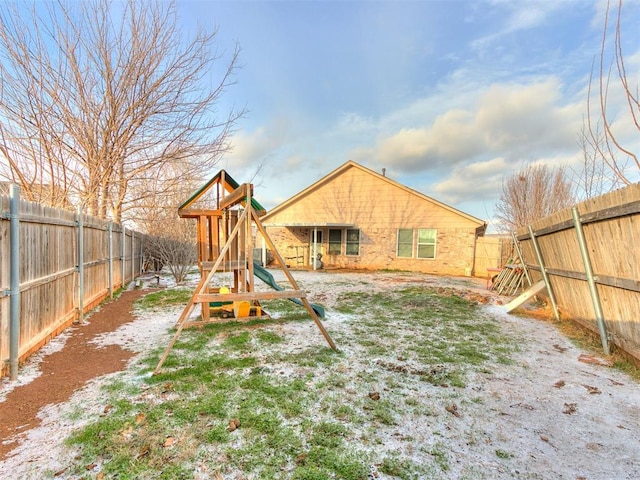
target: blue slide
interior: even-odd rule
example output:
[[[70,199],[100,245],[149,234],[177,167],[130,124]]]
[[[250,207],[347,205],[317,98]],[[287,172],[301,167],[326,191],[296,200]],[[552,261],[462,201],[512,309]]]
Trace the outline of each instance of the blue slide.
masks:
[[[281,291],[286,290],[276,282],[272,274],[268,271],[259,265],[259,264],[255,262],[253,263],[254,271],[254,275],[274,289],[274,290]],[[320,305],[310,303],[311,307],[320,318],[325,318],[325,309]],[[304,306],[300,299],[294,298],[290,298],[289,300],[301,306]]]

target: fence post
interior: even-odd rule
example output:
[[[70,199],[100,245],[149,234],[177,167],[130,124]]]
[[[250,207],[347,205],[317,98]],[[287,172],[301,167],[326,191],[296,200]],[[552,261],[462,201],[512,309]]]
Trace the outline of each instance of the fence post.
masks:
[[[113,230],[113,223],[110,221],[107,226],[107,231],[108,239],[107,237],[108,245],[108,272],[109,292],[110,298],[113,299],[114,288],[113,283],[113,240],[112,236]]]
[[[20,195],[18,185],[11,183],[10,190],[10,294],[10,381],[16,381],[18,376],[19,352],[20,308],[20,294],[19,245],[19,199]]]
[[[583,230],[579,213],[576,207],[572,207],[572,214],[576,233],[585,270],[586,277],[593,305],[602,345],[605,355],[609,355],[610,351],[608,341],[608,336],[604,320],[604,316],[595,280]]]
[[[78,227],[77,244],[78,266],[78,306],[79,310],[77,323],[82,323],[84,310],[84,247],[83,216],[82,206],[80,204],[77,215],[78,217],[77,223]]]
[[[131,264],[132,262],[131,269],[132,281],[135,281],[135,248],[134,250],[135,244],[135,234],[133,230],[131,233]]]
[[[528,228],[529,232],[540,269],[542,277],[543,277],[550,300],[552,304],[553,309],[556,320],[559,320],[559,314],[555,298],[552,287],[549,280],[549,277],[546,271],[543,260],[541,251],[531,225],[529,225]]]
[[[138,275],[142,275],[143,274],[144,266],[144,241],[145,237],[144,236],[140,238],[139,244],[140,242],[139,252],[138,271]]]
[[[124,289],[126,279],[125,276],[126,252],[126,233],[124,225],[121,222],[121,281],[121,287]]]

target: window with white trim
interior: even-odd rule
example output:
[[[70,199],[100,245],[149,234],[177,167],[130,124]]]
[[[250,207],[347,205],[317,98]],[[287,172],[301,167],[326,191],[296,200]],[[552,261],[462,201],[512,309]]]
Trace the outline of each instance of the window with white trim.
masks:
[[[397,257],[406,258],[413,258],[413,229],[398,229],[397,240]]]
[[[360,229],[346,229],[346,255],[356,256],[359,255],[360,239]]]
[[[436,254],[436,229],[417,229],[417,258],[434,259]]]
[[[397,244],[396,257],[401,258],[436,259],[436,247],[437,229],[398,229],[397,234]]]
[[[328,254],[333,255],[342,255],[342,229],[329,229],[328,250]]]

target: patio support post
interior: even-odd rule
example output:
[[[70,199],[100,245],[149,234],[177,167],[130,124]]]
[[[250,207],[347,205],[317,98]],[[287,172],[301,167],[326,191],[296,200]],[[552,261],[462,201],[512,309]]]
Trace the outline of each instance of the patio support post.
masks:
[[[316,269],[317,248],[317,226],[314,226],[313,235],[313,253],[311,261],[312,261],[313,270],[315,271]]]

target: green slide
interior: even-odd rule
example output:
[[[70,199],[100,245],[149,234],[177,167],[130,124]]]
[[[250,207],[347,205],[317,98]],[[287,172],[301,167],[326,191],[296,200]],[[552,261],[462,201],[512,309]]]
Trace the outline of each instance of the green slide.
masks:
[[[268,271],[259,265],[259,264],[255,262],[253,263],[254,271],[254,275],[274,289],[274,290],[281,291],[286,290],[276,282],[272,274]],[[310,304],[311,307],[320,318],[325,318],[325,310],[322,306],[315,304]],[[298,298],[292,298],[288,300],[301,306],[303,306],[303,304]]]

